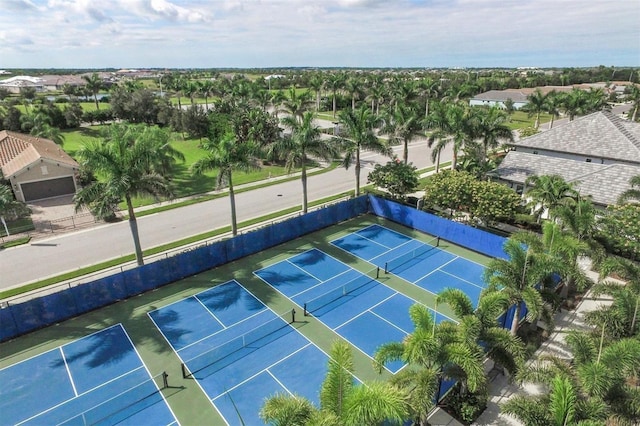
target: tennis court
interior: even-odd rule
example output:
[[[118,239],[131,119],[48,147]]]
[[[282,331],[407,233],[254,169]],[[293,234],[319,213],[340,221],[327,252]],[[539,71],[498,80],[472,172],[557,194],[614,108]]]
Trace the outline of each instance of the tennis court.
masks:
[[[228,424],[263,424],[258,415],[264,399],[277,393],[298,394],[319,405],[318,392],[326,373],[328,356],[290,325],[292,312],[287,312],[281,316],[277,315],[234,279],[182,300],[150,312],[150,317],[183,362],[183,375],[196,381]]]
[[[364,274],[352,268],[318,249],[314,248],[254,272],[257,276],[297,304],[366,354],[371,358],[380,345],[401,340],[414,329],[408,313],[410,306],[417,303],[412,299],[375,280],[376,268]],[[400,361],[385,366],[390,372],[395,373],[404,366]],[[439,322],[447,317],[438,313],[435,319]]]
[[[64,424],[83,425],[93,424],[108,425],[122,424],[127,425],[174,425],[178,423],[159,390],[163,385],[163,377],[152,378],[122,326],[118,324],[0,370],[0,402],[1,424],[36,425]]]
[[[435,238],[427,244],[403,234],[379,225],[375,224],[330,242],[334,245],[388,272],[396,275],[436,295],[445,288],[456,288],[462,290],[471,300],[475,306],[485,285],[483,279],[484,266],[439,248],[439,240]]]

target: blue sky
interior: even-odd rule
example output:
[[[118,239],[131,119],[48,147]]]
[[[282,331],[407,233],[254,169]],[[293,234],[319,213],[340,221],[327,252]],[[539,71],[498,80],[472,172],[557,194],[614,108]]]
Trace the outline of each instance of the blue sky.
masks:
[[[190,68],[315,66],[322,67],[506,67],[531,66],[545,67],[618,66],[640,66],[640,0],[230,0],[0,0],[0,68],[142,68],[149,67]]]

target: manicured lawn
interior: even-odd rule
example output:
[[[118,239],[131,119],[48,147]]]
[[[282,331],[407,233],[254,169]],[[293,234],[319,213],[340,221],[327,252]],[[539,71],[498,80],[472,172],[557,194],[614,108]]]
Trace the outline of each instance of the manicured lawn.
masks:
[[[527,113],[522,111],[515,111],[510,117],[510,122],[507,123],[507,126],[512,130],[525,128],[528,127],[533,127],[535,123],[535,115],[529,117]],[[540,124],[548,122],[551,120],[551,116],[545,113],[540,115]]]
[[[194,139],[182,140],[180,136],[176,134],[170,144],[184,155],[185,161],[176,163],[173,179],[175,197],[180,198],[216,190],[216,183],[217,171],[210,171],[200,176],[193,176],[190,170],[191,165],[199,159],[206,155],[206,151],[199,147],[200,140]],[[91,142],[100,140],[100,125],[69,131],[64,131],[65,142],[63,147],[66,152],[74,158],[77,154],[78,150],[84,145]],[[283,166],[266,165],[259,170],[248,173],[233,173],[234,186],[287,174]],[[133,201],[136,207],[156,203],[156,199],[149,198],[139,198]]]

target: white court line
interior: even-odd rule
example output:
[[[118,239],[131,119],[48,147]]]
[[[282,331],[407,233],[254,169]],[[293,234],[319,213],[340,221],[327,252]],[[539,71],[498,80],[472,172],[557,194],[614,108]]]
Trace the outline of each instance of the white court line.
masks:
[[[69,377],[70,382],[75,396],[77,397],[78,393],[68,364],[63,350],[62,351],[62,346],[60,346],[59,349],[62,359],[65,365],[66,370]]]

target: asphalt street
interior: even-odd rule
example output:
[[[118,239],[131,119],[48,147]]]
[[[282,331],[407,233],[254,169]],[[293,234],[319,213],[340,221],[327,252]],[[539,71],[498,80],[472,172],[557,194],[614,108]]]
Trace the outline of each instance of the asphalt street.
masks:
[[[128,221],[118,223],[107,224],[77,232],[63,235],[0,251],[0,289],[5,289],[95,264],[134,252]],[[217,199],[138,218],[139,232],[143,249],[161,245],[229,225],[230,221],[230,210],[228,197]],[[266,187],[236,194],[237,217],[240,222],[302,204],[302,188],[300,180],[296,179]],[[310,177],[308,181],[308,196],[311,201],[353,189],[355,184],[355,174],[353,169],[338,168],[329,172]],[[409,161],[419,168],[431,166],[430,151],[424,139],[410,144]],[[365,184],[367,175],[376,163],[385,163],[389,158],[366,152],[362,156],[361,183]],[[445,162],[451,160],[451,154],[447,149],[440,161]],[[396,155],[401,156],[401,147],[395,147]]]

